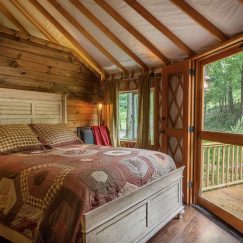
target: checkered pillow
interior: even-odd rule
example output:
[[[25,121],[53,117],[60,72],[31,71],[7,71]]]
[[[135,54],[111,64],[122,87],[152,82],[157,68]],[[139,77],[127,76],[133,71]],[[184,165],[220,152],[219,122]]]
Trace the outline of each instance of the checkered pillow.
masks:
[[[5,154],[24,151],[30,151],[42,149],[42,145],[41,144],[34,133],[30,128],[28,125],[20,124],[8,124],[6,125],[0,125],[0,154]]]
[[[38,136],[41,143],[45,146],[49,148],[52,148],[65,145],[76,144],[82,144],[83,142],[77,137],[75,133],[68,128],[65,124],[31,124],[30,126],[37,135]]]

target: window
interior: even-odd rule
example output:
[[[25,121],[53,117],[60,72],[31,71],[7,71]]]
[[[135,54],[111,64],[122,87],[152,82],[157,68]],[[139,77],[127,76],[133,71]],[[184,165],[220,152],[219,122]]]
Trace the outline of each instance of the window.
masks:
[[[243,52],[236,54],[208,64],[204,68],[204,130],[213,131],[232,133],[238,133],[243,134]]]
[[[138,92],[136,91],[132,91],[130,92],[123,92],[119,93],[118,101],[119,119],[118,117],[119,127],[119,138],[122,140],[135,140],[137,139],[137,135],[138,113]],[[150,118],[149,122],[150,124],[150,131],[149,129],[151,145],[152,144],[154,144],[154,89],[151,89],[150,96],[150,110],[149,114]]]
[[[136,140],[137,138],[137,126],[138,120],[137,122],[138,112],[138,93],[136,92],[128,92],[124,93],[120,93],[119,96],[119,139]]]

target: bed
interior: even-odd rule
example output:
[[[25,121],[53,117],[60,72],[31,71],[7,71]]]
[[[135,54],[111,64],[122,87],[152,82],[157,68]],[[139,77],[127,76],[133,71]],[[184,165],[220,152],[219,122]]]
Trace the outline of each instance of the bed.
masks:
[[[181,217],[184,211],[182,200],[182,180],[183,168],[176,169],[174,164],[170,157],[155,151],[97,146],[93,145],[78,144],[58,147],[51,150],[15,153],[13,154],[0,156],[0,189],[1,183],[10,188],[6,193],[15,200],[5,201],[9,208],[15,208],[17,212],[21,211],[31,219],[23,226],[21,219],[13,216],[3,220],[0,225],[0,235],[13,242],[29,242],[33,240],[37,242],[58,242],[98,242],[145,242],[170,220],[175,217]],[[52,94],[46,94],[35,92],[0,89],[0,100],[4,111],[11,110],[11,114],[0,114],[0,123],[58,123],[66,121],[65,99],[60,95]],[[36,184],[40,186],[47,172],[52,176],[48,183],[38,191],[35,188]],[[30,114],[19,114],[22,109],[16,109],[14,103],[30,107]],[[50,116],[50,107],[55,107],[55,122]],[[73,191],[83,200],[74,200],[67,202],[70,198],[75,198]],[[42,230],[31,231],[31,225]],[[42,109],[36,109],[37,104],[43,104]],[[17,195],[22,192],[22,201]],[[14,184],[19,190],[12,190]],[[3,172],[8,172],[7,180]],[[44,208],[44,213],[38,212]],[[36,111],[41,110],[42,115]],[[49,193],[47,198],[45,192]],[[29,208],[24,207],[29,204]]]

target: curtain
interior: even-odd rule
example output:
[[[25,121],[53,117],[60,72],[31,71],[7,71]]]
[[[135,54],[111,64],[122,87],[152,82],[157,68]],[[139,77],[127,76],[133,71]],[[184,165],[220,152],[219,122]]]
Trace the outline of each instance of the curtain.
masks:
[[[117,104],[118,96],[117,98],[118,92],[118,81],[114,79],[112,80],[110,80],[105,83],[105,105],[103,113],[104,115],[105,123],[107,126],[110,132],[110,136],[111,140],[113,146],[118,146],[119,142],[118,133],[118,117]]]
[[[139,76],[138,85],[139,103],[138,106],[138,123],[137,140],[138,148],[145,148],[143,149],[149,148],[149,121],[150,101],[150,77],[148,73],[144,73],[146,74],[142,74]]]

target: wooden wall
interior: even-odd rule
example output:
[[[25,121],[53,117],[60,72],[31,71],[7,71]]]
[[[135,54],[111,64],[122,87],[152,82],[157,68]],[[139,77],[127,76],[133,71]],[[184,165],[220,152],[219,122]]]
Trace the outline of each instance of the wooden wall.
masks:
[[[0,26],[0,88],[5,88],[38,91],[54,93],[67,93],[67,106],[68,124],[73,128],[84,126],[97,125],[98,119],[95,101],[96,103],[99,82],[99,78],[96,76],[73,55],[70,49],[24,33],[13,30]]]
[[[76,127],[88,126],[97,125],[98,123],[98,117],[96,105],[84,101],[78,100],[68,100],[67,103],[67,118],[69,126],[75,130]]]
[[[0,87],[49,92],[56,93],[69,93],[68,98],[84,100],[88,102],[93,102],[96,98],[99,79],[76,58],[72,53],[70,49],[58,45],[23,33],[0,26]]]

